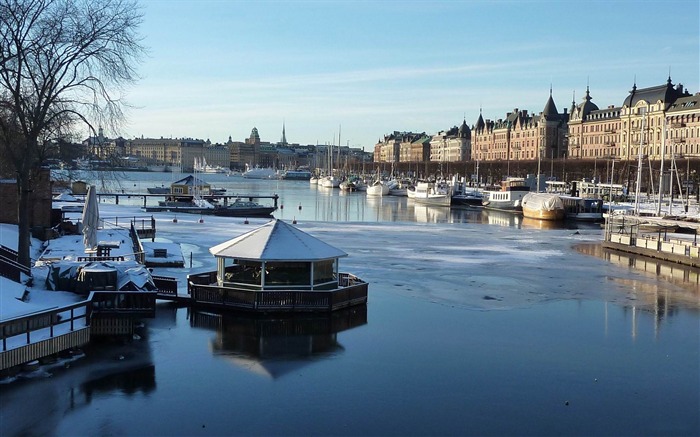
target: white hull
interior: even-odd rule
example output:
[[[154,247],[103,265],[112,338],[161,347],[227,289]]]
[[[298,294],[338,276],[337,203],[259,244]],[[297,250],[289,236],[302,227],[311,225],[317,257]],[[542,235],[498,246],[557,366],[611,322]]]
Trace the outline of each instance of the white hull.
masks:
[[[340,184],[340,182],[337,178],[333,177],[324,177],[326,178],[322,178],[319,182],[319,186],[320,185],[325,188],[338,188]]]
[[[381,182],[376,182],[370,186],[368,186],[366,190],[367,196],[371,196],[375,197],[384,196],[388,195],[389,191],[389,187]]]
[[[254,168],[248,170],[244,172],[242,176],[249,179],[277,179],[278,175],[276,171],[270,168]]]
[[[421,182],[416,185],[413,197],[414,201],[425,205],[438,206],[450,206],[451,202],[451,193],[449,187],[436,185],[432,183],[427,183]]]

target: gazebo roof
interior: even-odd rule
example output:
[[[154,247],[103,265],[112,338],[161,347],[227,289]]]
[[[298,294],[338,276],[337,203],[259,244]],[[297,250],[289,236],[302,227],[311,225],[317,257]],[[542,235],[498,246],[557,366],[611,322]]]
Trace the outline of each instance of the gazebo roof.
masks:
[[[209,251],[216,257],[222,257],[248,260],[271,261],[315,261],[345,257],[346,253],[280,220],[275,219],[258,228],[225,242],[210,248]]]

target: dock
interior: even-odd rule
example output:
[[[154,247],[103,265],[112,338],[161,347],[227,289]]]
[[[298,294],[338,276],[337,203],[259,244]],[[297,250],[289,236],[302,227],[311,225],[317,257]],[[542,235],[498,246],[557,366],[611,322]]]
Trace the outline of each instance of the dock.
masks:
[[[210,200],[222,201],[226,204],[235,199],[247,199],[251,201],[255,199],[271,199],[274,203],[274,207],[277,208],[278,206],[279,195],[275,194],[268,195],[252,194],[214,194],[202,196],[205,200]],[[107,198],[114,198],[117,205],[119,204],[121,198],[140,198],[143,200],[142,205],[143,208],[147,208],[147,201],[154,198],[156,199],[163,200],[172,195],[169,193],[165,194],[133,193],[122,192],[120,193],[97,193],[98,199]],[[81,195],[73,195],[77,198],[81,198]]]
[[[700,232],[700,223],[693,221],[686,221],[667,218],[621,215],[609,217],[606,222],[603,245],[604,248],[635,254],[676,263],[700,269],[700,242],[697,237]]]

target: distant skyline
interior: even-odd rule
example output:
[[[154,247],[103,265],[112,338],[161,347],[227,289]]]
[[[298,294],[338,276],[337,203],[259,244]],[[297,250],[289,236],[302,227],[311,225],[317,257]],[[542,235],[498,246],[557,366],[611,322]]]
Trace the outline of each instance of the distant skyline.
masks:
[[[559,112],[570,107],[574,95],[579,105],[589,84],[593,101],[601,108],[621,105],[636,80],[638,89],[664,84],[670,74],[674,84],[681,82],[692,94],[700,91],[700,8],[698,0],[662,1],[247,1],[142,0],[144,22],[140,30],[149,53],[138,70],[142,78],[126,92],[127,122],[119,132],[104,132],[109,136],[168,138],[192,137],[222,143],[228,140],[242,141],[257,127],[262,141],[280,142],[284,123],[289,143],[320,144],[340,143],[369,150],[386,134],[396,131],[436,133],[466,121],[471,127],[482,110],[484,118],[497,119],[516,108],[541,113],[551,89]]]

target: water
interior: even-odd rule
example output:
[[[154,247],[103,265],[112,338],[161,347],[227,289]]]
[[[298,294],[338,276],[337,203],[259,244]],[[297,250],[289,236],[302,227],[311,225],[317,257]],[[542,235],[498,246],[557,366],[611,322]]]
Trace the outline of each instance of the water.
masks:
[[[462,215],[437,210],[433,219],[418,222],[415,207],[405,199],[382,199],[378,208],[360,194],[341,195],[299,182],[238,181],[247,190],[277,192],[286,204],[280,214],[298,214],[299,227],[350,253],[341,263],[342,270],[355,273],[370,283],[368,306],[325,316],[263,317],[197,311],[165,303],[159,304],[156,318],[145,320],[137,340],[91,345],[84,358],[37,372],[0,387],[0,435],[584,435],[699,435],[700,345],[697,274],[666,265],[638,267],[629,257],[614,258],[598,250],[599,227],[545,229],[512,216],[465,210]],[[199,254],[197,268],[211,269],[215,264],[205,248],[245,228],[240,222],[207,217],[205,232],[196,232],[196,218],[182,218],[176,225],[165,215],[158,217],[158,232]]]

